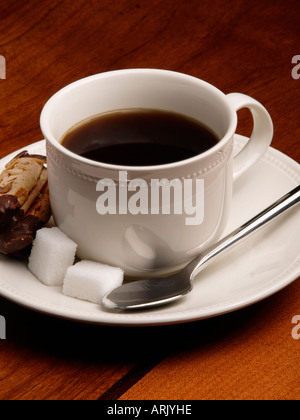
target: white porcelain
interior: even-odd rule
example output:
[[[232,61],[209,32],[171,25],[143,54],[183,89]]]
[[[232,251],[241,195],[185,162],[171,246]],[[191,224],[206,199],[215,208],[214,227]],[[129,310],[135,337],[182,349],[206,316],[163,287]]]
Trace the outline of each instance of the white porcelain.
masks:
[[[97,324],[129,326],[142,325],[161,325],[194,321],[219,315],[243,308],[264,299],[286,287],[300,276],[300,213],[298,205],[249,239],[203,271],[195,281],[193,292],[176,304],[146,311],[126,313],[105,311],[98,305],[64,296],[60,287],[49,287],[40,282],[28,269],[26,264],[0,255],[0,295],[20,305],[46,314],[78,321]],[[300,183],[300,165],[282,153],[270,147],[261,160],[234,184],[233,192],[232,209],[224,235],[242,224]],[[45,154],[45,141],[25,147],[29,153]],[[246,139],[235,135],[235,151],[245,145]],[[0,161],[0,171],[4,168],[5,164],[18,152],[16,152]]]
[[[204,248],[218,239],[224,230],[230,214],[233,181],[251,167],[266,151],[272,139],[273,128],[270,116],[263,106],[248,96],[236,93],[226,95],[208,83],[187,75],[163,70],[145,69],[135,69],[110,72],[89,77],[69,85],[53,96],[44,107],[41,116],[41,129],[46,139],[51,203],[56,223],[66,234],[78,244],[78,257],[122,267],[128,277],[155,276],[169,273],[179,268]],[[94,162],[81,157],[65,149],[59,142],[64,133],[76,123],[97,114],[124,108],[147,108],[164,109],[182,113],[205,123],[217,133],[221,140],[216,146],[196,157],[180,162],[165,165],[142,167],[126,167]],[[113,214],[99,215],[95,208],[99,193],[95,190],[99,179],[111,179],[118,185],[120,171],[125,171],[128,180],[143,179],[149,186],[152,179],[204,180],[204,222],[191,226],[186,224],[186,214],[162,214],[161,206],[158,214]],[[249,108],[253,114],[254,128],[250,141],[240,154],[233,159],[233,137],[237,124],[237,110],[243,107]],[[197,203],[197,198],[193,192],[193,200]]]

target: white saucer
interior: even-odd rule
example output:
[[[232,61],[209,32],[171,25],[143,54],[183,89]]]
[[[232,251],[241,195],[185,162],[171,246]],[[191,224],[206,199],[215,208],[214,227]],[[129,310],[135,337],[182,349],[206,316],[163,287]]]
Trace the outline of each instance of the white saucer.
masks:
[[[248,240],[219,259],[215,264],[206,268],[195,282],[193,292],[180,301],[169,306],[143,311],[126,313],[105,311],[98,305],[63,296],[61,289],[45,286],[30,273],[25,263],[12,260],[0,254],[0,295],[18,304],[40,312],[55,316],[90,323],[112,325],[160,325],[194,321],[227,313],[247,306],[266,298],[287,286],[300,276],[300,206],[295,206]],[[264,157],[249,172],[235,182],[232,212],[225,235],[246,221],[300,183],[300,165],[277,150],[270,147]],[[32,153],[45,153],[45,142],[41,141],[23,148]],[[16,152],[0,161],[0,172],[9,160],[19,152]],[[246,140],[240,136],[236,136],[235,146],[237,151]]]

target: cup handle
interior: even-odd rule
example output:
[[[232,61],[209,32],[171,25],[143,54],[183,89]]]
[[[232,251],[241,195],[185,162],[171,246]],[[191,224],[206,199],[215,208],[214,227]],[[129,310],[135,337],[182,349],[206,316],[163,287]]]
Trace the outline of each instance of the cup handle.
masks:
[[[234,157],[233,166],[233,180],[235,180],[248,170],[252,165],[258,161],[268,148],[273,138],[273,125],[272,120],[268,112],[263,105],[251,97],[240,93],[232,93],[227,95],[228,98],[236,111],[242,108],[248,108],[251,112],[253,118],[254,124],[253,130],[248,142],[242,150]]]

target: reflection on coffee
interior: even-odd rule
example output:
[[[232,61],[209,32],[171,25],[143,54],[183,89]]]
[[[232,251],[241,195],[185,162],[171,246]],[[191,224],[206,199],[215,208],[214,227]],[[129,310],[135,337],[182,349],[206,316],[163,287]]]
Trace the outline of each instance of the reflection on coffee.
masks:
[[[83,157],[96,161],[110,164],[132,166],[148,166],[166,164],[187,159],[204,152],[218,143],[219,139],[210,129],[198,121],[174,112],[148,109],[126,109],[98,115],[82,122],[71,128],[63,137],[61,141],[62,145],[71,151]]]

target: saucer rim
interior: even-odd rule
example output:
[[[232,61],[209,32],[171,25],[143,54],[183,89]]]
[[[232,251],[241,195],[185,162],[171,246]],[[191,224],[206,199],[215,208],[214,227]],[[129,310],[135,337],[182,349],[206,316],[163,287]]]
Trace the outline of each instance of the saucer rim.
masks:
[[[257,288],[255,292],[249,296],[225,300],[219,303],[197,308],[199,309],[187,309],[179,311],[174,310],[175,306],[170,307],[172,311],[160,313],[159,309],[140,312],[125,313],[123,312],[110,312],[92,303],[84,302],[84,306],[88,309],[75,309],[59,304],[59,298],[57,304],[47,301],[47,293],[39,300],[23,292],[21,287],[19,291],[9,286],[1,276],[2,268],[0,271],[0,296],[28,309],[48,315],[69,320],[101,325],[118,326],[147,326],[166,325],[191,322],[218,316],[238,310],[254,304],[269,297],[283,289],[295,281],[300,275],[300,251],[298,256],[290,266],[286,268],[280,278],[267,287],[265,286],[261,289]],[[266,159],[274,164],[280,170],[285,172],[291,180],[291,188],[300,181],[300,165],[295,161],[281,152],[271,147],[270,146],[262,160]],[[20,151],[25,149],[32,153],[42,152],[45,147],[45,140],[42,140],[22,148]],[[235,135],[235,142],[238,148],[243,146],[247,140],[244,136]],[[0,168],[19,152],[18,150],[5,157],[0,160]],[[52,288],[42,285],[52,293],[61,294],[60,288]],[[0,268],[3,263],[5,268],[6,262],[5,257],[0,259]],[[28,271],[27,267],[18,265],[18,269]],[[82,301],[78,301],[80,306],[82,306]],[[64,299],[68,297],[63,296]]]

